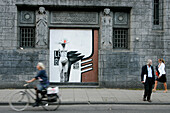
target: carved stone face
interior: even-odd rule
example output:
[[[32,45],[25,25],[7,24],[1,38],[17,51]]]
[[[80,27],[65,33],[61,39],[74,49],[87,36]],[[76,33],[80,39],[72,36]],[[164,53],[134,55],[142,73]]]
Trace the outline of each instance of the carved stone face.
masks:
[[[105,8],[104,10],[104,14],[107,15],[111,14],[110,13],[110,9],[109,8]]]
[[[45,8],[44,7],[40,7],[39,10],[39,11],[42,15],[45,11]]]

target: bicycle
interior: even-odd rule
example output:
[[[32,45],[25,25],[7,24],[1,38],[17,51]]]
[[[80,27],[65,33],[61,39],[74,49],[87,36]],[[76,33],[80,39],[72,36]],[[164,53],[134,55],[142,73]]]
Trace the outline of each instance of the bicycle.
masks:
[[[16,111],[22,111],[26,109],[31,103],[30,104],[30,99],[36,100],[36,94],[28,87],[29,85],[28,83],[24,85],[26,87],[24,91],[21,91],[17,92],[10,97],[10,99],[9,104],[12,109]],[[60,105],[61,101],[59,97],[58,93],[52,94],[47,94],[47,89],[45,89],[41,92],[40,97],[41,95],[39,105],[43,107],[45,110],[50,111],[54,111],[58,109]]]

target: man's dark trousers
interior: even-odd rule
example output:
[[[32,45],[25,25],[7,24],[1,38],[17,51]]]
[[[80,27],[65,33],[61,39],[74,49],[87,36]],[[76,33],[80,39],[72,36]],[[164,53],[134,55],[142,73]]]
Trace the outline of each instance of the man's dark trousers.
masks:
[[[148,99],[149,101],[151,96],[153,83],[152,82],[152,78],[148,77],[148,78],[145,83],[144,86],[145,90],[144,94],[144,98],[148,97],[147,98],[147,101]]]

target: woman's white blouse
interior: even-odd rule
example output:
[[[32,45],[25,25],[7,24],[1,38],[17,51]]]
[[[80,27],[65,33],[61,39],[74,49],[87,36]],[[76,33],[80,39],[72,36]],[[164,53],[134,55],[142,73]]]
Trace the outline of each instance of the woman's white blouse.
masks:
[[[160,72],[159,76],[162,76],[162,74],[166,74],[165,69],[165,64],[163,63],[161,63],[159,69],[158,67],[159,74]]]

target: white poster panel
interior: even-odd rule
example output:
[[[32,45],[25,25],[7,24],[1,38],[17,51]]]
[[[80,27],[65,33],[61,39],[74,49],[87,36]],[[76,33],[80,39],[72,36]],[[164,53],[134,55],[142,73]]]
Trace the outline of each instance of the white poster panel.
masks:
[[[86,58],[92,55],[93,47],[93,41],[92,30],[90,29],[51,29],[50,32],[50,82],[81,82],[81,58]]]

